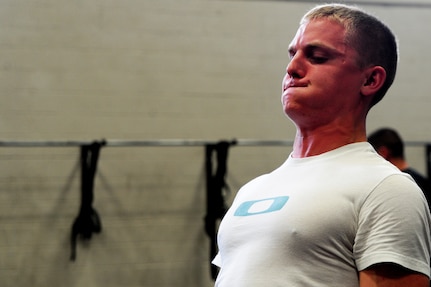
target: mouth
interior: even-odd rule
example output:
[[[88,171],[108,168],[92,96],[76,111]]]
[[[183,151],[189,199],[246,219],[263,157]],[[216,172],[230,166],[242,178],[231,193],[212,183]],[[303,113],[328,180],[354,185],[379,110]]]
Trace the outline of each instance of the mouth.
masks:
[[[283,86],[283,92],[285,92],[289,89],[294,88],[301,88],[309,86],[306,84],[308,83],[293,81],[295,80],[289,80],[291,81],[286,81],[286,82]]]
[[[293,82],[289,82],[286,86],[285,84],[284,91],[291,88],[302,88],[307,86],[307,84],[303,83],[298,83],[291,81]]]

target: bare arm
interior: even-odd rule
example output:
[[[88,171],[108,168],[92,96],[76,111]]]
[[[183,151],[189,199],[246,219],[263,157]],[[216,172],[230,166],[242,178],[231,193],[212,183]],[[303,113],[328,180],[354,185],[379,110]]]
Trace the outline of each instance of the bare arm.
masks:
[[[374,265],[359,273],[359,277],[360,287],[407,287],[405,286],[414,287],[430,287],[430,280],[426,275],[409,270],[395,264],[383,263],[385,264],[380,264]]]

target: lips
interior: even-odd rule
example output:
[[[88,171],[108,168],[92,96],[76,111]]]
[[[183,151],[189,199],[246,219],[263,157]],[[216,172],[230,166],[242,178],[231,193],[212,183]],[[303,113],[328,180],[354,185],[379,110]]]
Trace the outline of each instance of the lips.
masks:
[[[287,89],[292,88],[297,88],[306,87],[307,85],[306,83],[298,82],[297,82],[293,80],[292,80],[288,82],[286,82],[283,86],[283,91],[284,93]]]

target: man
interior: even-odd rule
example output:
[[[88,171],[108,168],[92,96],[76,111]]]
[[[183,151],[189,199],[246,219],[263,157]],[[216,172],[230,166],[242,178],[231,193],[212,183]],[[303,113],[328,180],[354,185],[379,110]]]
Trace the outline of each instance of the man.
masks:
[[[283,165],[271,173],[258,177],[242,187],[220,225],[218,236],[219,252],[213,262],[221,268],[215,283],[216,287],[285,287],[429,287],[430,229],[430,215],[422,192],[412,180],[378,155],[366,140],[365,120],[369,109],[382,98],[394,79],[397,60],[396,40],[388,28],[375,18],[356,8],[343,5],[323,5],[312,9],[303,17],[296,35],[289,46],[290,60],[282,86],[282,102],[285,114],[293,121],[297,129],[292,153]]]
[[[428,205],[431,206],[431,184],[429,180],[417,171],[410,167],[405,157],[404,150],[404,143],[401,137],[398,132],[393,129],[389,128],[382,128],[375,131],[368,136],[368,141],[375,149],[381,156],[390,162],[403,172],[407,173],[412,176],[412,177],[419,186],[423,192],[428,202]]]

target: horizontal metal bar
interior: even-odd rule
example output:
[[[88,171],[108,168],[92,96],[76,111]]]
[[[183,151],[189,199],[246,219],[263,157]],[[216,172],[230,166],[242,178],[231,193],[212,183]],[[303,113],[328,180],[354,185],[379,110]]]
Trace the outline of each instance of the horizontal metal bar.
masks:
[[[203,146],[212,144],[216,144],[221,141],[213,141],[194,139],[156,139],[152,140],[107,140],[105,146],[116,147],[151,146],[155,147],[160,146]],[[236,140],[224,140],[230,143],[235,144]]]
[[[227,142],[233,145],[250,146],[267,146],[290,145],[294,142],[281,140],[262,140],[244,139],[238,140],[234,139],[228,140],[221,140],[213,141],[197,139],[154,139],[152,140],[105,140],[83,141],[18,141],[14,140],[8,141],[0,141],[0,147],[72,147],[88,145],[96,143],[111,147],[117,147],[150,146],[154,147],[161,146],[202,146],[220,143],[221,142]]]
[[[106,146],[170,146],[198,146],[213,145],[217,144],[221,142],[227,142],[233,145],[240,146],[288,146],[293,144],[293,141],[279,140],[268,140],[246,139],[239,139],[223,140],[213,141],[194,139],[161,139],[157,140],[131,141],[113,140],[109,140],[106,142]]]
[[[159,147],[202,146],[216,144],[224,141],[236,146],[292,146],[294,141],[284,140],[269,140],[247,139],[241,139],[221,140],[213,141],[197,139],[164,139],[142,140],[101,140],[87,141],[75,141],[71,140],[63,141],[19,141],[15,140],[7,141],[0,141],[0,147],[75,147],[94,144],[97,143],[107,147]],[[419,141],[406,141],[405,146],[422,146],[431,145],[431,142]]]
[[[94,142],[86,141],[18,141],[12,140],[10,141],[0,141],[0,147],[70,147],[86,145],[93,143]]]

